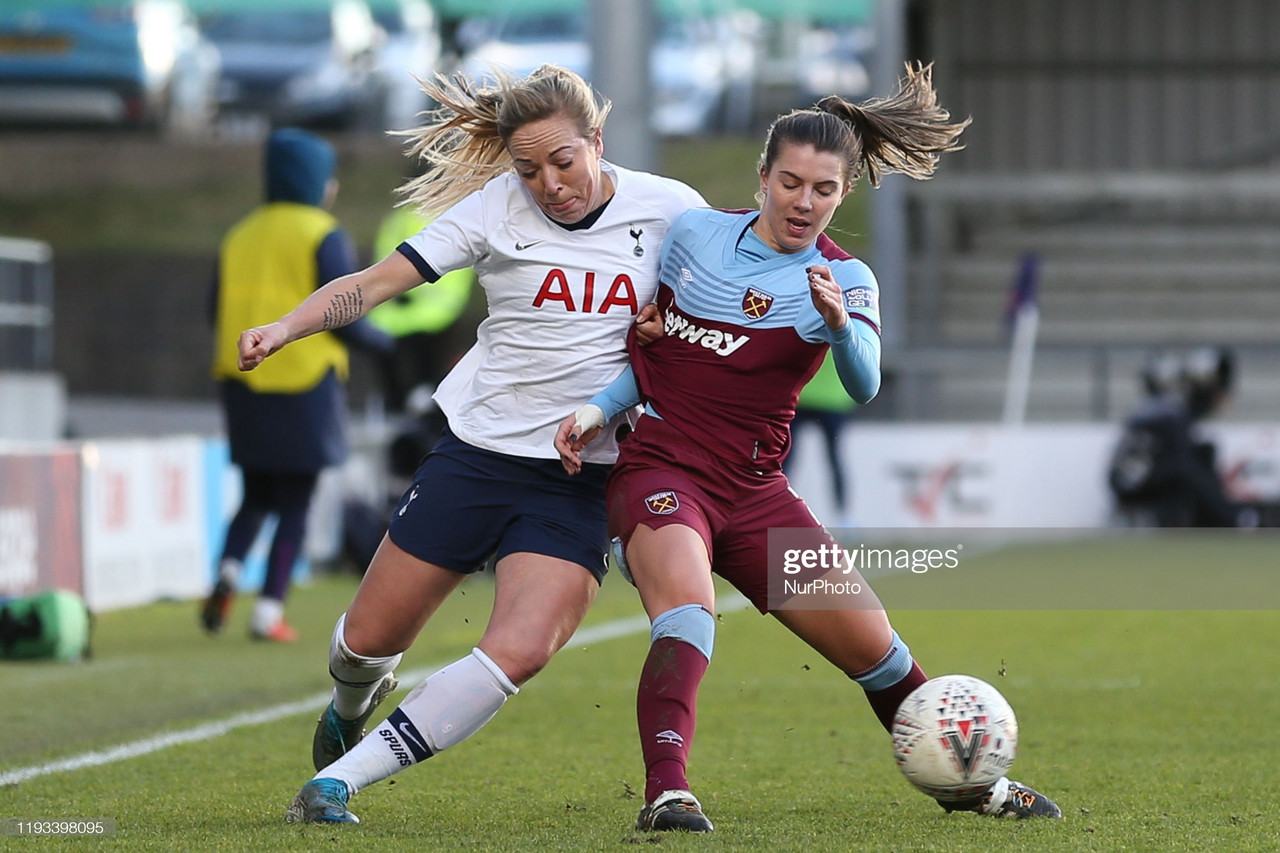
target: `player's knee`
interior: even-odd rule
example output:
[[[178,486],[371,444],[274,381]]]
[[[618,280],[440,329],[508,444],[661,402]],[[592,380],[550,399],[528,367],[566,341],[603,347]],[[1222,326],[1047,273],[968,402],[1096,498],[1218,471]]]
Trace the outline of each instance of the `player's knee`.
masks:
[[[364,618],[353,621],[348,613],[341,617],[342,638],[348,649],[358,656],[377,657],[385,657],[401,653],[406,650],[412,641],[412,637],[404,638],[401,631],[385,618]]]
[[[402,658],[402,654],[380,655],[363,654],[352,649],[348,642],[348,633],[346,629],[346,613],[338,619],[332,636],[329,657],[329,667],[331,675],[340,682],[352,685],[359,685],[374,682],[393,671]]]
[[[651,630],[651,644],[663,638],[671,638],[685,642],[695,647],[710,661],[714,645],[715,621],[711,613],[700,604],[687,604],[665,611],[653,620]]]
[[[486,655],[515,686],[521,686],[540,672],[549,662],[555,651],[554,644],[537,642],[527,643],[507,642],[486,637],[480,645]]]

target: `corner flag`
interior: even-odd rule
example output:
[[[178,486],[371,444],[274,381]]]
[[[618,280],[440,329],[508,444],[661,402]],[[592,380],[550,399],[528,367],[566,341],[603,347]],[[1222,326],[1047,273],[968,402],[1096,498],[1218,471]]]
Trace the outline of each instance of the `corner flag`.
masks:
[[[1012,333],[1010,360],[1003,419],[1005,424],[1021,425],[1025,419],[1030,376],[1038,327],[1039,311],[1037,300],[1037,289],[1039,274],[1039,257],[1033,252],[1027,252],[1022,257],[1006,305],[1004,324]]]

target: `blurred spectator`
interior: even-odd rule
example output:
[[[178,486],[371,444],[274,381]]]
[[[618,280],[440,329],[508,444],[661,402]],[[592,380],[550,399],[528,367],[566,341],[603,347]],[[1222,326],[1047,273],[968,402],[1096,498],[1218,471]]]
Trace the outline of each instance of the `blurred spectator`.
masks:
[[[1235,358],[1227,348],[1208,348],[1194,351],[1179,361],[1168,355],[1155,359],[1141,374],[1147,397],[1129,418],[1112,457],[1107,481],[1122,511],[1138,526],[1179,527],[1255,527],[1262,521],[1257,506],[1234,502],[1227,494],[1217,468],[1216,445],[1200,434],[1199,422],[1224,407],[1234,382]]]
[[[807,423],[816,425],[822,432],[833,501],[837,516],[832,523],[842,527],[856,526],[849,511],[849,481],[843,464],[839,445],[841,435],[857,406],[843,386],[836,371],[833,357],[829,350],[817,373],[801,391],[791,428],[794,442],[798,426]],[[790,478],[796,457],[794,443],[784,462],[784,471]]]
[[[385,501],[378,505],[353,496],[343,501],[343,538],[345,553],[361,573],[373,558],[395,507],[422,460],[447,429],[447,419],[433,399],[435,388],[474,339],[473,335],[460,346],[452,331],[466,311],[477,276],[471,267],[443,274],[435,283],[425,283],[373,308],[367,316],[368,321],[394,339],[394,349],[381,361],[384,399],[389,413],[406,416],[386,449],[390,488]],[[393,209],[383,220],[375,237],[373,256],[375,262],[388,256],[431,221],[407,205]]]
[[[284,621],[284,605],[294,568],[302,550],[311,500],[321,469],[342,463],[347,455],[345,381],[348,375],[348,343],[383,352],[391,350],[390,337],[363,321],[314,336],[287,351],[288,357],[248,373],[238,370],[238,342],[241,330],[272,321],[328,281],[358,269],[353,243],[328,211],[337,193],[335,152],[327,142],[306,131],[290,128],[274,131],[267,140],[265,172],[266,201],[228,231],[220,251],[214,296],[215,318],[214,376],[219,382],[232,461],[242,470],[244,498],[227,531],[214,589],[201,607],[201,623],[212,634],[223,629],[243,564],[267,517],[278,520],[268,558],[265,580],[250,621],[250,633],[255,638],[286,642],[296,639],[296,632]]]

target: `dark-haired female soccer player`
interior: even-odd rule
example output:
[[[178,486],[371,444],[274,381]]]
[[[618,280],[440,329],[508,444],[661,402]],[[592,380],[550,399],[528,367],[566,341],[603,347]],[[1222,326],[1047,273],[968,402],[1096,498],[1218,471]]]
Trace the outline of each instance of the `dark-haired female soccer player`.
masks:
[[[969,121],[954,123],[937,102],[929,67],[909,68],[895,95],[856,105],[834,96],[778,119],[770,129],[759,169],[759,212],[688,211],[675,223],[663,246],[658,299],[666,333],[645,347],[630,339],[632,369],[560,425],[555,442],[567,471],[580,470],[580,451],[613,413],[641,398],[647,407],[634,432],[623,444],[607,486],[610,532],[621,540],[629,569],[652,622],[651,647],[639,682],[637,711],[646,775],[645,803],[637,822],[638,829],[709,831],[713,826],[690,789],[685,769],[694,734],[697,690],[710,660],[715,630],[713,572],[727,579],[763,612],[768,612],[767,531],[771,528],[804,528],[834,544],[781,471],[798,394],[831,348],[843,385],[859,404],[871,400],[880,386],[878,286],[868,266],[846,254],[823,233],[838,206],[864,171],[874,186],[884,173],[899,172],[920,180],[931,176],[940,154],[960,147],[956,140]],[[900,702],[927,678],[877,603],[875,609],[775,609],[772,615],[862,687],[880,722],[889,729]],[[1016,817],[1061,817],[1058,806],[1027,786],[1002,778],[971,801],[943,804],[945,808]],[[856,572],[844,577],[866,586]]]

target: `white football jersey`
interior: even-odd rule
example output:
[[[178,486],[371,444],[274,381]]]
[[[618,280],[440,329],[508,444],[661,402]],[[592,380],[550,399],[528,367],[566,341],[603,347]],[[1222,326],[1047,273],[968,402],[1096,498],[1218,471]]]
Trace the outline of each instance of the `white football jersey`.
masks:
[[[511,455],[538,458],[559,458],[552,442],[559,423],[620,374],[627,363],[625,338],[639,308],[654,299],[660,250],[670,224],[686,209],[707,206],[700,194],[678,181],[603,163],[603,169],[613,181],[615,192],[599,219],[588,228],[572,230],[551,221],[536,205],[515,173],[498,176],[433,221],[403,244],[440,274],[473,266],[487,298],[488,315],[478,327],[476,343],[441,383],[434,396],[455,435],[476,446]],[[612,463],[618,454],[614,435],[625,413],[585,449],[583,461]]]

